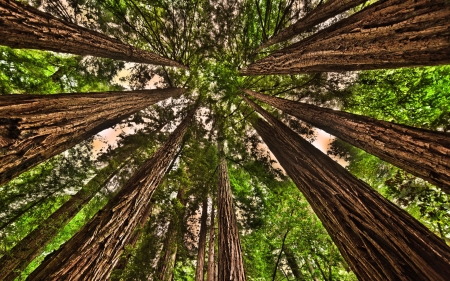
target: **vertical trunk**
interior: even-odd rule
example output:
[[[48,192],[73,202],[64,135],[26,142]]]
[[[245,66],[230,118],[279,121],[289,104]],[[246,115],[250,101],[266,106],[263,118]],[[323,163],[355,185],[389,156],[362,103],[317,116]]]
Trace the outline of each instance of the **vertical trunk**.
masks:
[[[202,212],[200,229],[198,247],[197,261],[196,270],[196,275],[195,280],[198,281],[203,281],[204,279],[204,272],[205,250],[206,245],[207,225],[207,221],[208,213],[207,215],[208,205],[208,201],[206,196],[205,198],[202,205]]]
[[[209,245],[208,256],[208,262],[207,277],[207,281],[212,281],[214,280],[215,272],[215,265],[214,261],[215,251],[215,226],[214,217],[215,213],[214,208],[214,204],[212,204],[211,214],[210,221]]]
[[[178,238],[180,235],[179,231],[184,217],[184,211],[176,213],[169,225],[163,245],[162,254],[159,260],[157,268],[157,274],[158,280],[165,281],[171,281],[176,260],[176,256],[178,248]],[[177,198],[183,207],[185,207],[187,203],[185,196],[185,188],[183,187],[178,190]]]
[[[219,249],[218,262],[219,266],[218,271],[218,281],[242,281],[246,280],[244,269],[243,260],[235,212],[234,211],[233,201],[229,179],[227,165],[221,143],[219,141],[219,155],[220,163],[218,169],[219,180],[218,183],[218,207],[219,229]]]
[[[65,21],[60,20],[49,14],[38,10],[32,7],[23,5],[13,0],[2,0],[0,3],[0,18],[2,25],[0,32],[0,45],[5,45],[14,48],[28,48],[45,50],[82,55],[89,55],[133,62],[172,66],[186,68],[186,67],[172,60],[160,56],[151,52],[141,50],[95,31],[90,30]]]
[[[75,216],[93,197],[128,161],[122,161],[122,164],[119,166],[121,162],[111,161],[109,165],[104,168],[79,191],[74,195],[56,211],[10,250],[8,254],[4,255],[0,260],[2,267],[0,270],[0,280],[11,281],[15,279],[20,273],[24,269],[40,254],[66,224],[70,222]]]
[[[124,92],[114,92],[92,93],[46,95],[16,95],[0,96],[0,185],[7,182],[21,173],[50,158],[62,152],[89,137],[109,127],[126,118],[132,114],[157,102],[181,94],[184,89],[171,88],[160,90],[148,90]]]
[[[153,194],[163,177],[174,156],[191,121],[196,109],[196,107],[189,112],[187,116],[161,147],[154,153],[153,157],[145,162],[142,166],[128,181],[125,185],[107,205],[92,218],[78,233],[51,255],[29,276],[27,280],[60,280],[64,279],[77,280],[107,280],[119,257],[124,248],[128,243]]]
[[[255,127],[259,134],[308,201],[320,219],[345,259],[349,264],[360,280],[447,280],[450,273],[450,248],[440,239],[407,213],[384,198],[369,186],[352,175],[345,169],[305,140],[296,134],[285,125],[253,102],[246,99],[249,104],[268,120],[270,124],[260,119],[255,122]]]
[[[311,124],[319,128],[400,168],[408,172],[442,188],[446,193],[450,193],[450,133],[436,132],[392,123],[354,114],[323,108],[308,104],[296,102],[261,94],[245,89],[244,92]]]
[[[367,0],[329,0],[324,3],[318,6],[304,17],[296,22],[296,23],[284,29],[257,48],[255,52],[259,52],[261,50],[270,46],[287,40],[297,35],[307,31],[316,25],[325,21],[362,3],[363,3]]]
[[[244,75],[293,74],[298,73],[361,70],[444,64],[450,63],[450,23],[450,3],[446,0],[387,0],[376,2],[365,9],[299,42],[279,51],[252,64],[240,72]]]
[[[296,258],[294,254],[289,248],[285,248],[284,251],[286,258],[288,264],[295,278],[295,280],[304,281],[305,279],[297,262]]]

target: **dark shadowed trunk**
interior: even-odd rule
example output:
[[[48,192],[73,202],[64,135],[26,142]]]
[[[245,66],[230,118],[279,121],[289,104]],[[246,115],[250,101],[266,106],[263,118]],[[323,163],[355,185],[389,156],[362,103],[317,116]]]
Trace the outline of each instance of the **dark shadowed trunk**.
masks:
[[[378,120],[364,116],[333,110],[312,105],[269,96],[244,89],[244,92],[281,110],[313,125],[321,129],[398,167],[414,175],[422,178],[440,187],[445,193],[450,193],[450,134],[411,127]]]
[[[76,280],[107,280],[119,257],[124,248],[129,242],[137,225],[145,212],[152,195],[162,179],[177,151],[184,135],[195,113],[196,107],[190,111],[186,117],[170,136],[166,142],[156,151],[151,159],[147,160],[137,172],[129,179],[125,185],[107,205],[101,210],[73,237],[56,251],[46,258],[42,264],[29,276],[27,280],[61,280],[65,279]]]
[[[132,114],[159,101],[182,94],[184,89],[176,88],[147,90],[123,92],[112,92],[42,95],[14,95],[0,96],[0,185],[5,183],[17,176],[21,173],[50,158],[70,148],[89,137],[107,128],[128,117]]]
[[[362,3],[366,2],[368,0],[329,0],[324,3],[318,6],[312,11],[292,25],[284,29],[257,48],[255,52],[259,52],[261,50],[270,46],[287,40],[297,35],[307,31],[316,25],[325,21]]]
[[[237,226],[237,222],[233,204],[233,200],[231,190],[228,174],[227,164],[220,140],[219,142],[219,155],[220,163],[218,169],[219,180],[218,181],[218,207],[219,231],[218,278],[219,281],[242,281],[246,280],[244,269],[240,240]]]
[[[176,257],[178,249],[178,238],[181,234],[180,231],[183,220],[185,213],[184,214],[184,207],[182,213],[178,210],[172,220],[169,224],[164,241],[161,255],[158,262],[157,270],[157,274],[158,280],[163,281],[171,281],[176,260]],[[187,203],[185,196],[185,186],[179,189],[177,196],[177,199],[182,206],[185,207]]]
[[[447,280],[450,275],[450,248],[440,239],[406,212],[384,198],[369,186],[352,175],[348,171],[291,130],[285,125],[253,102],[245,98],[252,107],[271,123],[259,119],[254,123],[255,127],[261,137],[308,201],[315,212],[320,219],[345,259],[349,264],[360,280]]]
[[[214,208],[214,204],[212,204],[211,214],[210,221],[209,245],[208,254],[208,260],[207,277],[207,281],[214,281],[215,271],[215,265],[214,261],[215,251],[215,226],[214,217],[215,213]]]
[[[123,43],[119,40],[107,36],[95,31],[90,30],[68,22],[63,21],[49,14],[29,6],[24,6],[16,1],[8,0],[2,0],[0,3],[0,20],[1,24],[0,35],[0,45],[5,45],[14,48],[21,48],[47,50],[58,52],[69,53],[80,55],[89,55],[133,62],[172,66],[186,68],[186,67],[172,60],[160,56],[151,52],[145,51]]]
[[[287,263],[293,274],[295,278],[295,280],[301,281],[305,281],[305,279],[298,264],[294,253],[287,247],[283,249],[286,257]]]
[[[386,1],[378,1],[361,11],[299,42],[279,51],[252,64],[240,72],[244,75],[293,74],[298,73],[361,70],[447,64],[450,63],[450,2],[446,0],[388,0]]]
[[[206,196],[202,204],[202,212],[200,228],[198,247],[197,261],[196,270],[196,275],[195,280],[198,281],[203,281],[204,279],[204,267],[205,255],[206,239],[207,233],[208,203],[207,197]]]

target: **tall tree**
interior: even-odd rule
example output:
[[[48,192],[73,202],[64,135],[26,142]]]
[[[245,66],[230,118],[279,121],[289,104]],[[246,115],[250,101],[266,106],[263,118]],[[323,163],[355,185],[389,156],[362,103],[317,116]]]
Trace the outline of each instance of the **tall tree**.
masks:
[[[291,130],[285,125],[253,102],[243,97],[249,104],[269,122],[258,119],[254,122],[255,128],[286,171],[306,198],[322,222],[344,257],[360,280],[446,280],[450,271],[448,265],[450,261],[450,248],[441,240],[408,214],[384,198],[369,186],[353,176],[341,166]]]
[[[172,66],[183,68],[187,68],[186,67],[172,60],[165,58],[153,53],[136,48],[130,45],[125,44],[118,40],[107,36],[95,31],[90,30],[71,23],[60,20],[49,14],[38,10],[32,7],[24,5],[12,0],[2,0],[0,3],[0,18],[2,21],[2,28],[0,31],[0,45],[4,45],[16,48],[28,48],[46,50],[76,54],[81,55],[89,55],[133,62]]]
[[[414,66],[446,64],[450,62],[450,35],[449,31],[450,3],[446,0],[389,0],[385,1],[378,1],[365,9],[303,40],[258,61],[241,70],[242,75],[292,74],[298,73],[360,70]]]
[[[198,281],[203,281],[204,279],[204,269],[205,255],[206,243],[207,229],[208,207],[208,202],[207,197],[206,195],[204,201],[203,199],[202,208],[202,212],[200,224],[200,230],[198,244],[197,262],[195,280]]]
[[[40,95],[24,95],[0,96],[0,152],[0,184],[7,182],[21,173],[38,164],[64,151],[85,139],[115,124],[136,112],[162,100],[179,95],[183,92],[183,89],[175,88],[121,92],[86,93],[72,94]]]
[[[215,212],[214,209],[214,205],[213,203],[211,208],[210,222],[209,243],[208,254],[208,258],[207,277],[207,281],[212,281],[214,280],[215,272],[215,265],[214,261],[215,253],[215,227],[214,216]]]
[[[275,44],[288,40],[296,35],[301,33],[307,31],[316,25],[325,21],[362,3],[366,2],[366,0],[329,0],[324,3],[318,6],[313,10],[302,18],[292,25],[282,30],[278,33],[262,44],[257,48],[255,52],[258,52],[263,49]]]
[[[432,131],[374,119],[364,116],[329,109],[309,104],[291,101],[258,93],[250,90],[243,90],[244,92],[315,126],[394,165],[428,181],[442,188],[445,192],[450,193],[450,134],[442,132]]]
[[[146,161],[142,166],[108,204],[89,221],[81,230],[57,251],[53,253],[29,276],[28,280],[43,280],[69,278],[73,280],[83,280],[90,279],[103,280],[107,279],[119,258],[120,254],[128,243],[140,219],[144,213],[147,205],[174,157],[194,115],[197,107],[190,110],[185,118],[170,136],[168,140],[156,151],[152,158]]]
[[[218,273],[219,281],[238,280],[246,281],[246,280],[239,236],[236,217],[234,210],[233,201],[228,174],[228,170],[223,148],[222,139],[219,142],[219,152],[218,183],[218,206],[219,228],[219,256],[218,265],[219,263]]]

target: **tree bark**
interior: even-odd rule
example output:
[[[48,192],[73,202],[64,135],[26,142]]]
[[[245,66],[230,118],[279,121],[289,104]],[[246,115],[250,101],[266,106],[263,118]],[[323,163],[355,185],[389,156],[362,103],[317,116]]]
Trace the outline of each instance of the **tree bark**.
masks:
[[[172,220],[169,224],[165,239],[163,245],[162,254],[158,262],[157,270],[157,274],[158,280],[163,281],[172,281],[173,271],[175,266],[176,258],[178,247],[178,236],[180,235],[179,231],[184,217],[184,211],[176,213]],[[187,203],[185,196],[185,187],[181,187],[178,192],[177,198],[183,207],[185,207]]]
[[[243,260],[241,249],[241,245],[238,231],[236,218],[234,210],[233,201],[228,174],[227,164],[224,155],[221,142],[219,140],[219,157],[220,161],[218,169],[219,180],[218,181],[218,206],[219,232],[218,279],[220,281],[246,281]]]
[[[261,50],[270,46],[287,40],[297,35],[307,31],[316,25],[325,21],[360,4],[364,3],[367,0],[329,0],[324,3],[318,6],[304,17],[292,25],[282,30],[271,38],[266,42],[256,49],[255,53]]]
[[[151,52],[142,50],[105,35],[59,19],[49,14],[11,0],[0,0],[0,45],[5,45],[14,48],[21,48],[45,50],[82,55],[88,55],[140,63],[145,63],[178,67],[187,69],[188,68],[172,60],[160,56]]]
[[[271,124],[259,119],[254,124],[259,134],[310,204],[313,209],[320,219],[343,256],[357,276],[361,280],[447,280],[450,273],[450,249],[445,243],[406,212],[384,198],[369,186],[352,175],[348,171],[291,130],[285,125],[253,102],[245,98],[248,103]]]
[[[202,212],[200,229],[198,247],[197,261],[196,270],[196,275],[195,280],[198,281],[203,281],[204,279],[204,265],[205,257],[206,237],[207,233],[208,203],[207,197],[205,197],[205,198],[202,205]]]
[[[124,248],[128,243],[153,194],[163,177],[167,169],[174,157],[185,133],[196,111],[196,107],[189,112],[187,116],[169,137],[167,141],[154,153],[153,157],[145,162],[142,166],[128,181],[125,185],[107,205],[100,211],[73,237],[58,250],[53,253],[29,276],[27,280],[107,280],[119,257]]]
[[[380,69],[432,65],[449,64],[450,59],[450,4],[447,0],[382,0],[375,3],[363,10],[301,41],[260,60],[240,71],[242,75],[296,74],[300,73]]]
[[[215,228],[214,215],[215,213],[214,208],[214,204],[212,204],[210,223],[209,244],[208,257],[207,280],[208,281],[214,281],[215,271],[215,265],[214,261],[215,251]]]
[[[305,281],[305,279],[297,262],[296,258],[294,254],[289,248],[285,248],[284,251],[286,258],[288,264],[295,278],[295,280],[304,281]]]
[[[261,94],[245,89],[244,92],[285,112],[309,123],[373,155],[431,183],[441,188],[445,193],[450,193],[450,133],[431,131],[374,119],[367,117],[320,107],[304,103],[296,102]]]
[[[182,94],[183,89],[177,88],[119,92],[84,93],[72,94],[38,95],[14,95],[0,96],[0,185],[5,183],[27,170],[48,159],[70,148],[87,138],[113,125],[134,113],[159,101]]]

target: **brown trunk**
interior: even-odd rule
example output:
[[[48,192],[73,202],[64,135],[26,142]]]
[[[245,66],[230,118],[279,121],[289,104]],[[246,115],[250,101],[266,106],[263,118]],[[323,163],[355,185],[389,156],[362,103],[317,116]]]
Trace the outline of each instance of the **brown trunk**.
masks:
[[[392,164],[441,188],[445,193],[450,193],[450,134],[411,127],[378,120],[372,118],[324,108],[308,104],[296,102],[261,94],[245,89],[244,92],[311,124],[327,132]]]
[[[297,262],[294,254],[289,248],[285,248],[284,251],[286,258],[288,264],[295,278],[295,280],[304,281],[305,279]]]
[[[158,280],[163,281],[171,281],[175,264],[178,247],[178,236],[180,235],[179,230],[184,217],[184,212],[178,212],[175,216],[169,225],[163,245],[162,254],[159,260],[157,270],[157,274]],[[185,188],[183,187],[178,190],[177,198],[183,207],[185,207],[187,203],[185,196]]]
[[[0,270],[0,280],[11,281],[15,279],[20,273],[24,269],[40,254],[66,224],[70,222],[72,219],[92,198],[128,161],[123,162],[119,167],[119,162],[111,161],[109,165],[103,169],[78,192],[74,195],[56,211],[10,250],[8,254],[4,255],[0,260],[1,267]]]
[[[243,260],[235,212],[234,210],[233,201],[229,179],[227,165],[221,143],[219,141],[219,149],[220,163],[218,169],[219,180],[218,183],[218,206],[219,232],[218,279],[220,281],[245,281],[246,279],[244,269]]]
[[[207,277],[207,281],[212,281],[214,280],[215,272],[215,265],[214,261],[215,251],[215,228],[214,215],[215,213],[214,208],[214,204],[212,204],[211,214],[210,221],[209,245],[208,256],[208,262]]]
[[[252,64],[240,72],[244,75],[293,74],[298,73],[361,70],[418,66],[446,64],[450,63],[450,4],[448,0],[387,0],[376,2],[367,8],[299,42],[279,51]]]
[[[183,89],[174,88],[159,90],[147,90],[124,92],[113,92],[43,95],[14,95],[0,96],[0,185],[7,182],[21,173],[50,158],[72,147],[87,138],[113,125],[134,113],[164,99],[182,94]]]
[[[249,104],[269,121],[270,125],[261,119],[255,121],[255,128],[291,178],[306,198],[334,241],[344,258],[349,264],[360,280],[447,280],[450,275],[450,248],[440,239],[406,212],[384,198],[369,186],[352,175],[348,171],[291,130],[285,125],[253,102],[246,99]]]
[[[172,60],[160,56],[151,52],[145,51],[123,43],[119,40],[107,36],[98,32],[90,30],[68,22],[63,21],[49,14],[11,0],[2,0],[0,3],[0,20],[1,24],[0,35],[0,45],[5,45],[14,48],[21,48],[47,50],[58,52],[69,53],[80,55],[89,55],[133,62],[172,66],[186,68],[186,67]]]
[[[307,31],[316,25],[325,21],[331,18],[356,6],[365,2],[367,0],[329,0],[324,3],[318,6],[304,17],[296,22],[296,23],[284,29],[257,48],[255,52],[259,52],[261,50],[270,46],[287,40],[297,35]]]
[[[107,280],[121,253],[130,240],[134,230],[145,212],[147,205],[171,162],[192,119],[196,109],[196,107],[189,112],[187,116],[161,147],[154,153],[153,157],[145,162],[142,166],[128,181],[125,185],[107,205],[92,218],[78,233],[51,255],[29,276],[27,280],[61,280],[65,279],[76,280]]]
[[[203,281],[204,279],[204,272],[205,250],[206,245],[207,225],[207,221],[208,213],[207,215],[208,205],[208,201],[206,196],[205,198],[202,205],[202,212],[200,229],[198,247],[197,263],[196,268],[196,276],[195,280],[198,281]]]

